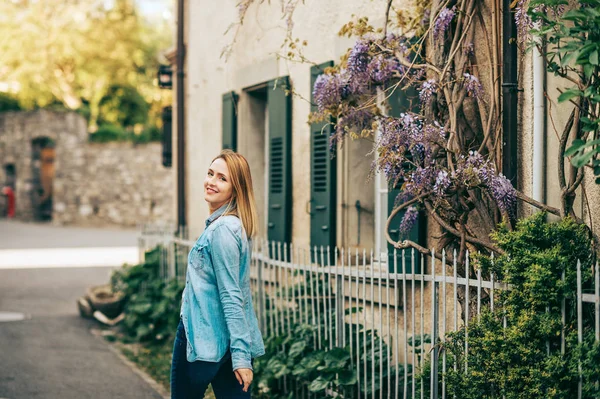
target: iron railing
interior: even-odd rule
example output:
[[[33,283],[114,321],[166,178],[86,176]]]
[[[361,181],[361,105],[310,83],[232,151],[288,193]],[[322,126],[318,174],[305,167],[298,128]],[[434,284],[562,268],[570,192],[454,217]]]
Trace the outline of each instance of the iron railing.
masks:
[[[468,278],[458,272],[456,252],[447,257],[444,251],[437,255],[434,250],[426,257],[409,250],[396,251],[391,258],[388,253],[355,249],[349,250],[323,247],[310,250],[280,243],[258,241],[253,244],[251,279],[254,305],[264,339],[293,333],[293,327],[300,323],[314,326],[315,349],[328,350],[338,347],[348,347],[357,379],[356,390],[348,397],[363,398],[423,398],[425,394],[431,398],[447,398],[445,376],[448,369],[458,367],[448,361],[443,346],[437,345],[448,333],[464,328],[474,319],[479,319],[484,309],[495,310],[495,291],[510,289],[507,285],[496,280],[493,274],[484,277],[480,271]],[[161,268],[164,278],[185,278],[188,253],[194,242],[173,236],[145,234],[140,239],[140,252],[161,244]],[[600,340],[600,269],[596,263],[592,292],[583,292],[581,266],[578,261],[576,306],[579,343],[583,337],[583,305],[592,306],[596,342]],[[317,398],[304,387],[285,382],[297,394],[293,397]],[[430,364],[429,382],[420,371],[426,360]],[[464,270],[469,270],[470,255],[464,257]],[[333,385],[328,391],[334,396],[341,391]],[[565,320],[566,305],[563,299],[561,316]],[[467,357],[469,352],[467,335],[464,352]],[[563,333],[561,345],[563,352],[566,344]],[[465,372],[468,365],[468,359],[464,362]]]

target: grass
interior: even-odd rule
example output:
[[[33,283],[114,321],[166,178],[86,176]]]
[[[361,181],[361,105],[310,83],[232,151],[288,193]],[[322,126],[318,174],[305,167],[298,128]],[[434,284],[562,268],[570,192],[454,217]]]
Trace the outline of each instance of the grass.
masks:
[[[159,344],[151,344],[127,343],[122,340],[117,341],[113,338],[108,341],[115,341],[115,345],[124,355],[152,378],[164,387],[168,393],[170,390],[170,370],[173,344],[173,340],[171,339]],[[211,386],[209,387],[205,395],[205,399],[215,399]]]

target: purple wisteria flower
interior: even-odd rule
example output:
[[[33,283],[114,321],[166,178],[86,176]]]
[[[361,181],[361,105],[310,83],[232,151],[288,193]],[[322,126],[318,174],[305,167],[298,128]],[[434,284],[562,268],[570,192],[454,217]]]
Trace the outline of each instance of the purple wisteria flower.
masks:
[[[432,190],[435,180],[437,173],[431,165],[427,165],[426,167],[419,166],[410,173],[404,186],[407,193],[414,197],[418,196],[428,191]]]
[[[353,47],[349,55],[347,62],[348,68],[348,72],[351,76],[356,77],[360,77],[364,76],[367,72],[369,61],[369,57],[370,41],[364,38],[357,41]]]
[[[399,118],[388,117],[379,119],[379,135],[376,142],[376,149],[378,154],[377,163],[378,169],[383,172],[389,182],[395,185],[401,179],[404,183],[404,189],[408,194],[415,196],[432,189],[437,175],[434,159],[434,148],[445,144],[445,131],[439,124],[425,121],[421,116],[411,113],[402,113]]]
[[[529,0],[519,0],[515,8],[515,20],[520,41],[524,41],[529,36],[529,32],[534,26],[533,22],[531,18],[528,14]]]
[[[529,11],[536,13],[543,13],[552,18],[559,18],[566,10],[568,6],[564,4],[552,5],[546,5],[542,4],[535,7],[530,10],[530,0],[519,0],[515,8],[515,23],[516,21],[519,42],[524,43],[530,36],[530,31],[540,27],[541,20],[538,18],[535,19],[531,16]]]
[[[426,104],[431,104],[433,94],[437,93],[438,89],[438,85],[436,79],[429,79],[421,84],[419,91],[419,97],[421,101]]]
[[[433,35],[434,33],[434,39],[438,39],[440,37],[444,36],[447,29],[450,25],[455,15],[456,11],[456,7],[455,6],[450,9],[445,7],[441,10],[434,24]]]
[[[517,202],[516,192],[510,181],[503,175],[499,173],[490,183],[488,189],[500,209],[506,212],[510,215],[514,216]]]
[[[407,209],[403,217],[399,227],[400,236],[404,236],[409,233],[412,228],[415,224],[418,218],[418,211],[416,207],[410,205]]]
[[[318,111],[322,112],[328,108],[337,106],[342,98],[342,89],[343,83],[338,75],[320,74],[316,80],[313,89],[313,96],[317,104]]]
[[[464,86],[469,96],[476,98],[480,98],[483,92],[483,88],[478,78],[475,76],[468,73],[463,73],[464,79]]]
[[[349,132],[353,132],[359,135],[362,131],[372,129],[372,127],[375,116],[370,110],[366,109],[350,108],[339,118],[336,124],[334,134],[331,135],[330,140],[330,149],[334,148],[336,144],[342,142]]]
[[[368,65],[368,73],[371,80],[376,83],[382,84],[388,81],[393,77],[396,72],[401,70],[401,66],[397,59],[393,57],[384,57],[381,53],[372,59]]]
[[[510,215],[514,214],[516,202],[516,192],[510,181],[501,174],[498,174],[492,162],[484,159],[482,155],[477,152],[471,151],[468,157],[462,156],[457,164],[457,168],[452,177],[460,184],[470,187],[482,187],[489,193],[501,210],[506,212]]]
[[[436,120],[432,123],[427,123],[423,129],[423,141],[444,146],[446,139],[446,132],[443,126],[441,126]]]
[[[448,188],[451,184],[451,180],[450,180],[448,172],[444,170],[442,170],[437,173],[436,181],[434,185],[433,190],[437,196],[443,196]]]

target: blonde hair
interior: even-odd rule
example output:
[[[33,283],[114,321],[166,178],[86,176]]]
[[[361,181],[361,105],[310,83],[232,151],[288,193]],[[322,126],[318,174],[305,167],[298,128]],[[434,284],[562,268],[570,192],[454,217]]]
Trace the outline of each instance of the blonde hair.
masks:
[[[258,218],[254,196],[252,179],[249,165],[245,157],[231,150],[226,149],[213,159],[211,163],[218,159],[223,159],[228,167],[232,189],[232,197],[223,215],[236,215],[241,221],[248,237],[251,238],[257,234],[258,224]]]

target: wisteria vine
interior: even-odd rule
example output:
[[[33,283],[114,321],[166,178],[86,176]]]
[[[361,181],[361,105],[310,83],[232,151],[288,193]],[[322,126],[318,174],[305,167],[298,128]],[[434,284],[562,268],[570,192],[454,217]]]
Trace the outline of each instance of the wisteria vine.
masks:
[[[489,239],[489,235],[502,220],[511,225],[517,215],[517,202],[523,201],[553,214],[564,215],[564,210],[544,205],[522,194],[500,172],[502,136],[500,118],[500,49],[496,46],[476,44],[475,35],[482,32],[489,36],[488,43],[499,43],[501,33],[496,30],[502,15],[499,2],[491,2],[496,13],[482,12],[483,3],[475,0],[424,0],[416,3],[416,13],[410,16],[403,10],[396,10],[388,0],[385,27],[378,30],[369,25],[366,19],[359,18],[341,28],[340,35],[356,36],[356,41],[337,65],[324,71],[315,82],[313,96],[317,110],[309,116],[311,122],[332,120],[336,123],[329,141],[332,149],[346,140],[367,137],[373,140],[375,157],[372,170],[383,174],[391,187],[400,188],[401,193],[388,220],[387,231],[398,212],[405,212],[398,228],[405,236],[398,242],[386,234],[386,239],[397,248],[414,248],[423,253],[429,253],[428,249],[415,242],[404,239],[416,221],[419,210],[424,210],[441,226],[440,247],[458,248],[458,259],[462,259],[467,249],[501,252]],[[521,40],[534,27],[528,0],[520,0],[515,8]],[[394,96],[413,94],[410,99],[413,105],[401,111],[400,115],[391,115],[386,105]],[[289,31],[293,25],[293,11],[301,0],[281,1]],[[250,4],[261,0],[242,0],[239,13],[244,14]],[[559,15],[562,6],[543,9]],[[389,20],[390,16],[397,15],[397,21]],[[488,65],[484,74],[480,65]]]

